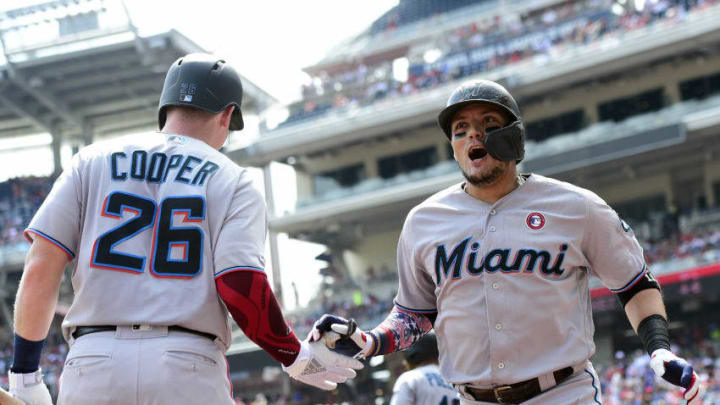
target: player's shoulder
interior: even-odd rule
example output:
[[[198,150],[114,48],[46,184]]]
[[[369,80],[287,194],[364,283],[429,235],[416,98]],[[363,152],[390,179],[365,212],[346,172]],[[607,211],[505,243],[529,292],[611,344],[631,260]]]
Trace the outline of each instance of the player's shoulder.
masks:
[[[408,219],[412,218],[420,213],[438,208],[451,206],[452,201],[462,197],[464,192],[462,188],[463,183],[458,183],[450,186],[433,194],[411,209],[408,215]]]
[[[583,203],[590,201],[596,202],[603,201],[595,192],[568,182],[533,173],[531,174],[523,175],[526,179],[526,185],[530,192],[536,195],[543,195],[572,201],[573,199]]]
[[[127,135],[96,141],[81,148],[75,157],[81,161],[87,161],[95,159],[104,159],[114,153],[121,152],[128,152],[137,149],[151,149],[164,142],[164,138],[163,134],[157,133],[150,133],[139,135]]]
[[[75,158],[81,161],[86,161],[102,157],[106,155],[122,148],[132,139],[128,136],[121,136],[123,137],[112,138],[93,142],[80,148],[75,156]]]
[[[250,196],[252,199],[265,201],[263,195],[257,187],[254,182],[247,169],[237,166],[237,182],[235,185],[236,192],[241,194]]]

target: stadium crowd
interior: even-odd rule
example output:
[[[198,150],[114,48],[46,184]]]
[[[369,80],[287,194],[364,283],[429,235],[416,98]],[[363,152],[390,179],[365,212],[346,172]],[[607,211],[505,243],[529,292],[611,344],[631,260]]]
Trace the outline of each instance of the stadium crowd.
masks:
[[[23,230],[43,201],[52,186],[52,179],[48,177],[24,177],[11,179],[0,183],[0,248],[12,244],[24,241],[22,234]]]
[[[331,76],[324,72],[319,73],[311,83],[302,87],[302,100],[290,107],[290,115],[280,126],[287,125],[317,117],[331,111],[369,105],[381,99],[401,97],[435,87],[441,84],[522,61],[532,57],[551,57],[575,46],[583,46],[597,41],[609,35],[620,35],[661,21],[668,24],[684,20],[689,12],[706,8],[715,4],[719,0],[656,0],[645,2],[643,8],[627,7],[620,13],[615,9],[619,4],[612,0],[577,0],[560,3],[527,15],[511,18],[496,16],[486,21],[480,21],[443,33],[434,40],[441,56],[435,61],[425,61],[425,54],[409,55],[408,77],[406,81],[396,80],[393,76],[392,62],[388,61],[370,67],[360,63],[353,69]]]
[[[615,362],[608,365],[595,365],[600,376],[604,405],[641,405],[650,404],[677,405],[685,403],[682,397],[682,392],[661,379],[656,378],[649,364],[649,355],[639,350],[628,354],[623,351],[615,352]],[[678,344],[673,346],[673,351],[688,359],[694,366],[707,391],[702,403],[706,405],[720,405],[720,354],[720,327],[716,322],[706,327],[698,326],[680,331],[672,331],[671,338]]]
[[[644,251],[645,258],[647,263],[651,264],[698,255],[702,254],[712,249],[720,249],[720,228],[712,228],[705,230],[685,233],[681,233],[660,239],[650,239],[641,241]]]

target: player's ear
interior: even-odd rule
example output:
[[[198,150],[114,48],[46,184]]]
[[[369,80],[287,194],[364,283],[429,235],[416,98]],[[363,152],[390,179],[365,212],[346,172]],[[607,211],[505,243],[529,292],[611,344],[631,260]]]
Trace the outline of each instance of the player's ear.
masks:
[[[223,110],[217,115],[219,115],[220,125],[224,127],[225,128],[229,128],[230,122],[232,117],[232,113],[236,107],[234,105],[230,105]]]

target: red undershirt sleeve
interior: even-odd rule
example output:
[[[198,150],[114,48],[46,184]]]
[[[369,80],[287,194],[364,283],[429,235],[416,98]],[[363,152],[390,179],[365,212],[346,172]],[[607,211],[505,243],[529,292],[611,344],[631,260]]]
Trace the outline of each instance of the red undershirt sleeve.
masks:
[[[246,335],[250,339],[283,365],[288,366],[293,363],[300,350],[300,342],[285,321],[276,298],[271,289],[265,273],[252,270],[240,270],[223,273],[215,279],[218,294],[226,305],[231,315]]]

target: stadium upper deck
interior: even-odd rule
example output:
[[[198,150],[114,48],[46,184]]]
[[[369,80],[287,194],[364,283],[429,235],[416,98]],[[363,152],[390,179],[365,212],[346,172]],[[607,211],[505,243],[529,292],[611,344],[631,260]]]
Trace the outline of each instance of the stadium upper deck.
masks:
[[[561,3],[516,2],[536,8],[486,8],[490,3],[462,8],[452,18],[434,17],[415,23],[430,26],[439,19],[445,22],[432,36],[422,34],[420,42],[412,40],[399,27],[396,33],[407,40],[403,53],[388,52],[386,47],[366,45],[356,57],[327,58],[307,71],[315,74],[314,84],[305,88],[305,99],[290,106],[290,120],[264,133],[253,145],[230,153],[240,164],[264,166],[275,160],[293,165],[297,174],[298,202],[294,210],[271,216],[270,230],[329,245],[352,274],[394,263],[394,244],[408,209],[434,192],[461,180],[448,146],[434,120],[452,89],[466,79],[487,78],[505,83],[519,100],[528,129],[527,156],[520,169],[554,176],[597,191],[642,233],[649,236],[659,233],[666,211],[685,213],[720,205],[720,6],[714,1],[692,2],[663,0],[622,4],[606,0],[575,0]],[[385,31],[366,38],[393,38],[394,31]],[[292,118],[299,108],[303,117]]]

